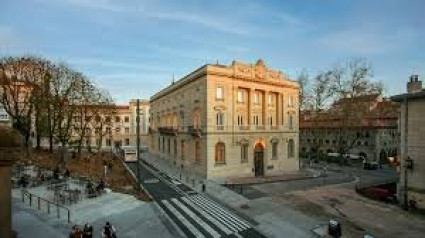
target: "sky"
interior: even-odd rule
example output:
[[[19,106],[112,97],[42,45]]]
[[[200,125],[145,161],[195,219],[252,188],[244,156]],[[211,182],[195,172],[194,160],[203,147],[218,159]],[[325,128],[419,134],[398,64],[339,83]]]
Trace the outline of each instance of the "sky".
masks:
[[[405,92],[407,79],[412,74],[419,74],[425,81],[425,1],[421,0],[321,0],[277,1],[225,0],[208,1],[200,0],[175,1],[143,0],[0,0],[0,56],[36,55],[57,61],[63,61],[88,76],[100,87],[108,90],[117,102],[124,103],[133,98],[148,98],[171,83],[207,63],[231,64],[233,60],[254,63],[261,58],[267,66],[281,71],[294,79],[304,70],[312,76],[322,71],[342,64],[353,58],[365,58],[373,66],[374,80],[384,82],[387,96]]]

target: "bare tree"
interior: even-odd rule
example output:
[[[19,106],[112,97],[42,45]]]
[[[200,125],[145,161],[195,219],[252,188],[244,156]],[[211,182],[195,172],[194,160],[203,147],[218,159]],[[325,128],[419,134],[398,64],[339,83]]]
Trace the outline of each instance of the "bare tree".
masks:
[[[31,129],[38,126],[40,117],[39,117],[41,108],[39,103],[37,103],[41,95],[41,86],[44,78],[48,72],[49,62],[43,59],[35,57],[8,57],[0,59],[0,102],[12,119],[14,128],[18,130],[25,138],[25,144],[27,148],[29,147],[30,137],[32,133]]]
[[[357,129],[362,127],[368,114],[371,112],[371,102],[376,99],[376,97],[382,94],[383,86],[381,82],[372,82],[371,77],[372,79],[373,74],[371,66],[365,60],[359,59],[353,59],[344,67],[335,69],[329,72],[332,79],[332,90],[335,96],[335,101],[330,111],[330,113],[338,118],[338,122],[335,126],[338,131],[337,147],[342,161],[345,154],[349,154],[350,150],[356,145],[356,142],[364,135]]]

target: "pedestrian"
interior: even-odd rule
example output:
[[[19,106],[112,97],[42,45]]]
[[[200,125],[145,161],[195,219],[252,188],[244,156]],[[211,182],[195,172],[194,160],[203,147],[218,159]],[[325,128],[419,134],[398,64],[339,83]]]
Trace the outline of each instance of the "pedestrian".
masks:
[[[87,223],[86,223],[83,229],[83,236],[81,237],[86,238],[92,238],[93,236],[93,227],[91,226]]]
[[[70,172],[68,168],[66,168],[64,175],[65,178],[69,178],[70,176]]]
[[[114,238],[118,237],[116,235],[116,231],[114,227],[108,222],[105,223],[107,224],[103,227],[102,236],[104,238]]]
[[[55,180],[58,180],[59,178],[59,167],[57,166],[53,173],[53,176]]]
[[[82,234],[80,228],[78,226],[74,225],[72,228],[71,232],[69,236],[69,238],[82,238]]]

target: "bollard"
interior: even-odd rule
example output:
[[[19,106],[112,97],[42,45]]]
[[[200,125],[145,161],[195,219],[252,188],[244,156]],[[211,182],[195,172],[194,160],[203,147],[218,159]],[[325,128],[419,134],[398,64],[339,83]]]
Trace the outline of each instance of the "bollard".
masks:
[[[47,206],[48,214],[50,214],[50,202],[47,202]]]
[[[204,182],[202,185],[202,192],[205,192],[206,188],[206,186]]]
[[[40,197],[37,197],[38,201],[38,210],[40,210]]]
[[[32,205],[32,196],[31,193],[29,199],[30,197],[30,208]]]
[[[57,215],[59,220],[60,218],[60,213],[59,208],[60,207],[56,206],[57,210]]]

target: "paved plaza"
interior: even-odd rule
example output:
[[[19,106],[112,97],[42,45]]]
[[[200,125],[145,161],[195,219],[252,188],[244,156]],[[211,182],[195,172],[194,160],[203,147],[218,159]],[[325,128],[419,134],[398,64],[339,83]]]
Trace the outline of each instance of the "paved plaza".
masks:
[[[55,210],[51,207],[53,213],[47,214],[46,208],[42,206],[38,211],[36,200],[34,198],[32,207],[30,207],[28,201],[22,203],[20,189],[13,189],[13,227],[18,233],[20,237],[38,237],[42,238],[47,237],[68,237],[70,230],[73,225],[78,225],[81,227],[87,222],[93,226],[94,230],[94,237],[101,237],[101,230],[107,221],[111,222],[117,230],[118,237],[136,238],[143,234],[143,237],[177,237],[175,230],[163,213],[159,211],[155,204],[143,202],[130,195],[112,192],[106,193],[96,198],[84,199],[76,204],[67,206],[71,212],[71,223],[67,223],[66,216],[64,212],[59,220],[56,216]],[[49,197],[48,193],[45,186],[28,189],[31,193],[44,196]]]

